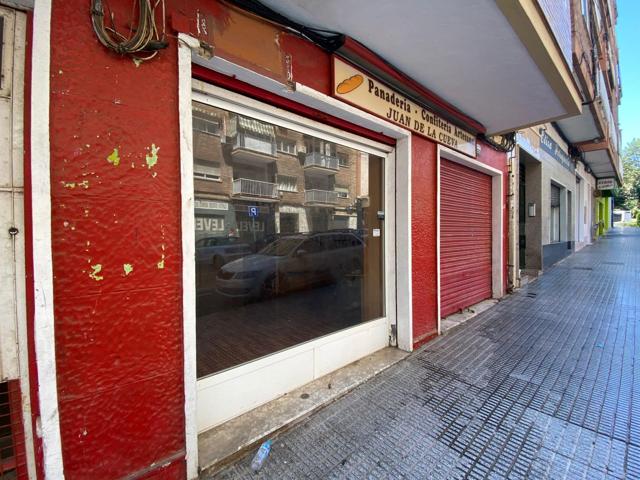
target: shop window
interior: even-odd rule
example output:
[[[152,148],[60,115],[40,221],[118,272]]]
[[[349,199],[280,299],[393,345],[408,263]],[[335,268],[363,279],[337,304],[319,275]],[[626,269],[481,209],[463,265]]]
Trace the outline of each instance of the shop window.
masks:
[[[340,150],[354,163],[366,158],[367,168],[353,168],[353,174],[335,189],[335,171],[318,171],[304,175],[304,183],[299,176],[275,174],[279,171],[291,171],[291,159],[283,155],[269,157],[235,149],[238,136],[245,148],[254,147],[268,153],[271,143],[280,151],[288,153],[295,151],[295,142],[275,138],[276,126],[244,116],[240,117],[231,112],[194,102],[194,117],[199,108],[218,118],[229,118],[228,139],[234,139],[228,147],[208,142],[208,156],[194,158],[194,178],[220,179],[215,192],[198,182],[194,185],[197,202],[195,206],[196,269],[197,373],[200,378],[380,317],[384,315],[383,236],[365,235],[372,230],[385,228],[376,213],[384,206],[383,187],[384,158],[373,155],[362,155],[359,151],[341,145]],[[336,157],[337,144],[322,137],[325,133],[319,132],[317,137],[305,134],[305,143],[309,152]],[[338,198],[348,198],[358,187],[370,193],[368,200],[353,207],[348,215],[337,216]],[[233,165],[233,175],[220,177],[220,165]],[[301,193],[281,197],[281,191]],[[289,128],[290,135],[303,135]]]
[[[560,234],[561,222],[560,207],[561,189],[557,186],[552,184],[550,194],[551,195],[550,202],[550,242],[555,243],[560,242]]]
[[[219,162],[212,162],[199,159],[194,160],[194,179],[197,179],[213,181],[221,181],[221,170]]]
[[[293,176],[282,175],[278,174],[277,177],[278,188],[280,191],[293,192],[297,192],[297,177]]]

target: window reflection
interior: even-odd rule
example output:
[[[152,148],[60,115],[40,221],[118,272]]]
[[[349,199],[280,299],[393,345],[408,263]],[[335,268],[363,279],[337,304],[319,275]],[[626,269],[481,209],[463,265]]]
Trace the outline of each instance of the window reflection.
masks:
[[[382,266],[383,226],[376,213],[382,209],[383,159],[344,146],[203,104],[193,102],[193,117],[198,363],[198,376],[202,377],[383,315]]]

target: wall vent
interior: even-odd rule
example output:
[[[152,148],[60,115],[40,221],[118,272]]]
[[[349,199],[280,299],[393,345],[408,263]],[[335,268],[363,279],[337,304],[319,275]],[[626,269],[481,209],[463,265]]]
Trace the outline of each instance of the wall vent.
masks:
[[[26,465],[24,437],[21,404],[21,394],[18,380],[12,380],[4,382],[0,382],[0,480],[19,480],[28,478]]]

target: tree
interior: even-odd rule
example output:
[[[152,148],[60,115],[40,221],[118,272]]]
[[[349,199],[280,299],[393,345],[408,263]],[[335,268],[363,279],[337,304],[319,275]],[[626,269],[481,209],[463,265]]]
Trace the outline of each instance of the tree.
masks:
[[[635,138],[624,147],[621,157],[623,168],[623,183],[621,187],[614,190],[614,204],[620,208],[630,210],[639,205],[640,201],[640,138]]]

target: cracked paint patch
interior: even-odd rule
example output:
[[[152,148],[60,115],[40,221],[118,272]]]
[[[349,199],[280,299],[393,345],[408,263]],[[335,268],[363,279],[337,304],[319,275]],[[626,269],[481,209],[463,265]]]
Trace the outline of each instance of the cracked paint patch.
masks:
[[[157,145],[153,144],[152,144],[150,148],[147,149],[150,150],[150,153],[146,154],[146,163],[149,169],[150,169],[157,164],[158,160],[158,155],[157,155],[160,148],[155,146]]]
[[[93,280],[100,281],[104,279],[103,275],[99,275],[102,269],[102,265],[100,264],[91,265],[92,272],[90,273],[89,274],[90,278],[95,279]]]
[[[125,263],[124,265],[123,263],[123,268],[125,276],[129,275],[133,270],[133,266],[131,264],[127,263]]]
[[[89,180],[84,180],[81,182],[69,182],[63,181],[61,182],[64,187],[67,188],[73,189],[77,187],[82,187],[86,189],[90,188],[89,187]]]
[[[119,166],[120,162],[120,158],[118,150],[118,148],[114,148],[113,152],[107,157],[107,161],[115,166]]]
[[[165,265],[165,252],[164,254],[165,249],[165,245],[163,244],[161,244],[162,253],[161,255],[161,259],[158,263],[157,261],[157,268],[160,269],[164,269]],[[162,232],[163,237],[164,237],[164,233]]]

